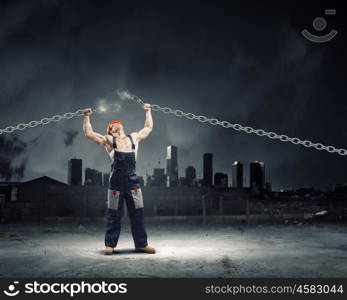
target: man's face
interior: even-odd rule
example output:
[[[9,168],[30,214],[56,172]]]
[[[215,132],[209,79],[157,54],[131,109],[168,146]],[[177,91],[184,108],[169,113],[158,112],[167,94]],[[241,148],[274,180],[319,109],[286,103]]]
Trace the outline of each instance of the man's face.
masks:
[[[120,123],[114,123],[116,124],[112,124],[111,130],[111,134],[114,133],[121,132],[119,131],[123,129],[123,125]]]

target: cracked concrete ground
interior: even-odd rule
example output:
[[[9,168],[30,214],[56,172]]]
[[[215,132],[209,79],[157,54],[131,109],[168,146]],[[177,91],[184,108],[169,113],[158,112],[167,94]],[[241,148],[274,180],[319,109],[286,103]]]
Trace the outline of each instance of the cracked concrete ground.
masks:
[[[99,222],[81,225],[75,224],[60,224],[22,225],[18,224],[0,225],[0,276],[4,278],[9,277],[110,277],[128,278],[139,277],[206,277],[210,278],[249,277],[347,277],[347,226],[334,224],[296,225],[253,225],[249,226],[213,224],[171,224],[167,222],[147,223],[148,242],[158,250],[156,254],[135,253],[130,228],[123,219],[121,236],[115,254],[108,256],[103,255],[104,224]]]

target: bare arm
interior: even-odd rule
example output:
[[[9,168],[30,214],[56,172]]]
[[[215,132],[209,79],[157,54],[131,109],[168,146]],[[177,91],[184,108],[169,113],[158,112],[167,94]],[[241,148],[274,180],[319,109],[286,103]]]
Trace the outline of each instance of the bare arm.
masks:
[[[147,138],[151,132],[153,128],[153,121],[151,113],[151,108],[150,104],[144,104],[144,109],[146,113],[146,117],[145,121],[144,128],[137,132],[137,137],[138,141],[141,141]]]
[[[93,111],[89,108],[84,110],[83,129],[84,133],[87,138],[91,140],[97,144],[101,146],[105,146],[107,141],[105,136],[102,135],[98,133],[94,132],[90,122],[90,115],[92,112]]]

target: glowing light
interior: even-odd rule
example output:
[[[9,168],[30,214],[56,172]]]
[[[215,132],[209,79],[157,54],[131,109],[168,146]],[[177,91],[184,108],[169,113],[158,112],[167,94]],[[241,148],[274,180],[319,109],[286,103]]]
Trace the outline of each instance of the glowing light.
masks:
[[[108,104],[106,99],[104,98],[99,98],[98,101],[98,111],[102,113],[103,113],[109,110]]]
[[[107,110],[105,106],[101,105],[100,104],[99,108],[98,108],[100,112],[106,112],[106,110]]]
[[[118,95],[122,100],[133,99],[134,97],[128,90],[124,89],[118,89],[117,92]]]

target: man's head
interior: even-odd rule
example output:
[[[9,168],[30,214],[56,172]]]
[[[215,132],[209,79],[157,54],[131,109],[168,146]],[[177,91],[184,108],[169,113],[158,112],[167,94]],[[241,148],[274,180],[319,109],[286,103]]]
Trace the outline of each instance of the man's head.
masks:
[[[107,133],[108,135],[112,135],[112,133],[114,133],[119,132],[119,131],[124,129],[123,124],[120,120],[115,120],[111,122],[110,122],[107,127]]]

